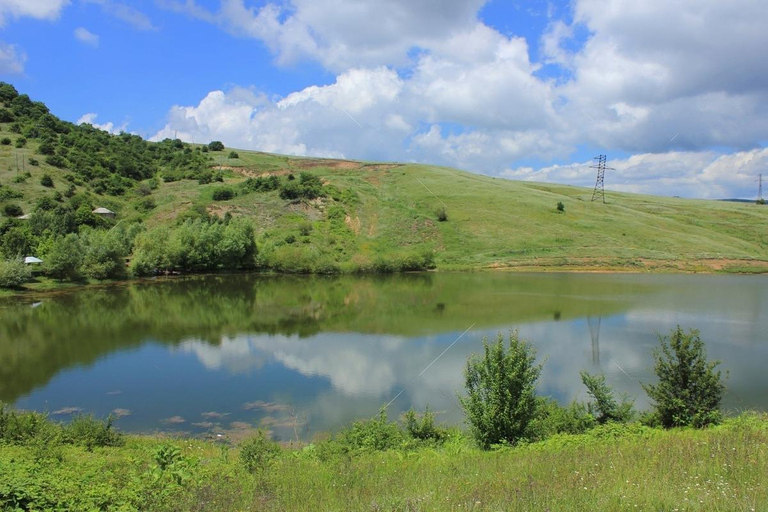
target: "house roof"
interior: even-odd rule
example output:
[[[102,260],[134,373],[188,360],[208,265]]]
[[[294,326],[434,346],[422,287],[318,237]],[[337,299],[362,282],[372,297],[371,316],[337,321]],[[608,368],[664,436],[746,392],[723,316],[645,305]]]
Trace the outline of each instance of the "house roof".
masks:
[[[18,219],[25,220],[29,220],[31,216],[31,214],[26,214],[16,217]]]
[[[42,260],[36,257],[32,256],[28,256],[24,258],[24,263],[27,264],[38,264],[43,262]]]
[[[92,213],[97,214],[114,214],[114,212],[108,209],[103,207],[100,207],[93,210]]]

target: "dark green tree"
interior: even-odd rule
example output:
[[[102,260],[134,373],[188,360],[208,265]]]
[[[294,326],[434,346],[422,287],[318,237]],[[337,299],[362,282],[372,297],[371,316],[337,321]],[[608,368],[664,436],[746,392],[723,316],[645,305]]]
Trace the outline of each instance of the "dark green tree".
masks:
[[[208,144],[208,148],[212,151],[223,151],[225,148],[224,144],[220,141],[213,141]]]
[[[534,418],[537,404],[535,390],[535,386],[543,365],[535,365],[535,350],[525,341],[520,339],[516,331],[509,334],[509,347],[505,349],[503,336],[500,332],[495,343],[491,344],[483,338],[484,354],[482,358],[476,355],[470,356],[465,369],[465,386],[468,396],[460,396],[459,400],[469,422],[473,436],[480,447],[486,450],[495,444],[507,443],[514,444],[527,436],[529,423]]]
[[[660,423],[667,428],[685,426],[703,427],[712,424],[717,424],[721,418],[720,405],[725,389],[720,371],[714,369],[719,365],[719,361],[711,362],[707,360],[705,347],[698,330],[692,329],[687,333],[679,326],[671,331],[671,336],[659,336],[660,346],[654,350],[654,371],[658,379],[658,384],[643,384],[643,388],[654,402],[656,414]]]

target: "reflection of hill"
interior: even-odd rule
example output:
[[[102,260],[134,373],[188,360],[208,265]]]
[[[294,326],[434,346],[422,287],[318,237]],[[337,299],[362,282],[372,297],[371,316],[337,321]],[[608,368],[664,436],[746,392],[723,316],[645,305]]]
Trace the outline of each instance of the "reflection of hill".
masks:
[[[135,347],[150,340],[173,345],[187,338],[204,339],[215,346],[223,337],[244,333],[310,336],[322,332],[357,332],[408,336],[463,330],[473,323],[477,329],[553,319],[570,319],[598,313],[609,314],[626,310],[639,290],[636,282],[626,282],[611,276],[551,274],[543,275],[481,274],[416,274],[370,277],[316,277],[214,276],[125,285],[53,296],[37,308],[10,306],[0,310],[0,400],[12,401],[52,378],[58,371],[77,365],[87,365],[112,352]]]

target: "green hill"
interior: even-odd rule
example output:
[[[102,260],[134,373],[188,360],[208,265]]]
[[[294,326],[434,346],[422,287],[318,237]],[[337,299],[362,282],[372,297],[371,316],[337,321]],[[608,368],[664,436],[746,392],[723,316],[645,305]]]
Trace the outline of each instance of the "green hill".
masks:
[[[194,145],[171,139],[153,144],[131,134],[111,135],[87,125],[78,126],[56,119],[42,103],[34,102],[8,84],[0,84],[0,207],[5,217],[0,228],[0,249],[4,257],[34,255],[43,259],[45,272],[59,278],[118,278],[126,276],[124,259],[129,257],[133,274],[142,275],[166,271],[203,271],[257,269],[284,272],[380,272],[431,268],[446,269],[494,268],[768,272],[768,208],[749,203],[677,199],[608,192],[606,204],[590,201],[592,190],[562,185],[510,181],[434,166],[289,157],[227,148],[220,144]],[[104,219],[90,212],[100,206],[116,212],[116,219]],[[60,255],[75,252],[83,256],[66,268]],[[16,219],[22,214],[32,214],[29,220]]]

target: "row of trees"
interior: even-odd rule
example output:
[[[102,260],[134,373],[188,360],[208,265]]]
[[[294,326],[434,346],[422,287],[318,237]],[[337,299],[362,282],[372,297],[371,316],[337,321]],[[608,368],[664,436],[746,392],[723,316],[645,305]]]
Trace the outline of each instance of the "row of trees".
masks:
[[[182,224],[174,228],[158,227],[139,234],[136,239],[131,266],[134,275],[143,276],[175,271],[201,272],[206,271],[247,269],[254,268],[257,250],[255,244],[253,227],[246,219],[236,218],[219,221],[198,218],[185,220]]]
[[[580,374],[592,400],[589,404],[575,403],[568,408],[561,408],[551,401],[535,395],[535,386],[543,365],[535,365],[535,350],[515,333],[510,333],[508,349],[504,347],[504,339],[500,333],[494,344],[483,339],[484,353],[482,357],[475,355],[468,360],[465,371],[465,385],[467,392],[460,400],[476,442],[485,450],[495,445],[514,444],[522,440],[533,440],[548,430],[576,433],[596,424],[612,421],[625,423],[634,417],[633,402],[625,396],[617,400],[612,389],[606,384],[604,375]],[[698,331],[692,330],[686,333],[679,326],[668,336],[660,336],[658,348],[654,350],[654,370],[659,382],[642,386],[654,403],[654,410],[641,419],[646,423],[667,428],[685,426],[704,427],[721,421],[719,405],[725,390],[721,372],[715,369],[720,362],[709,362]]]

